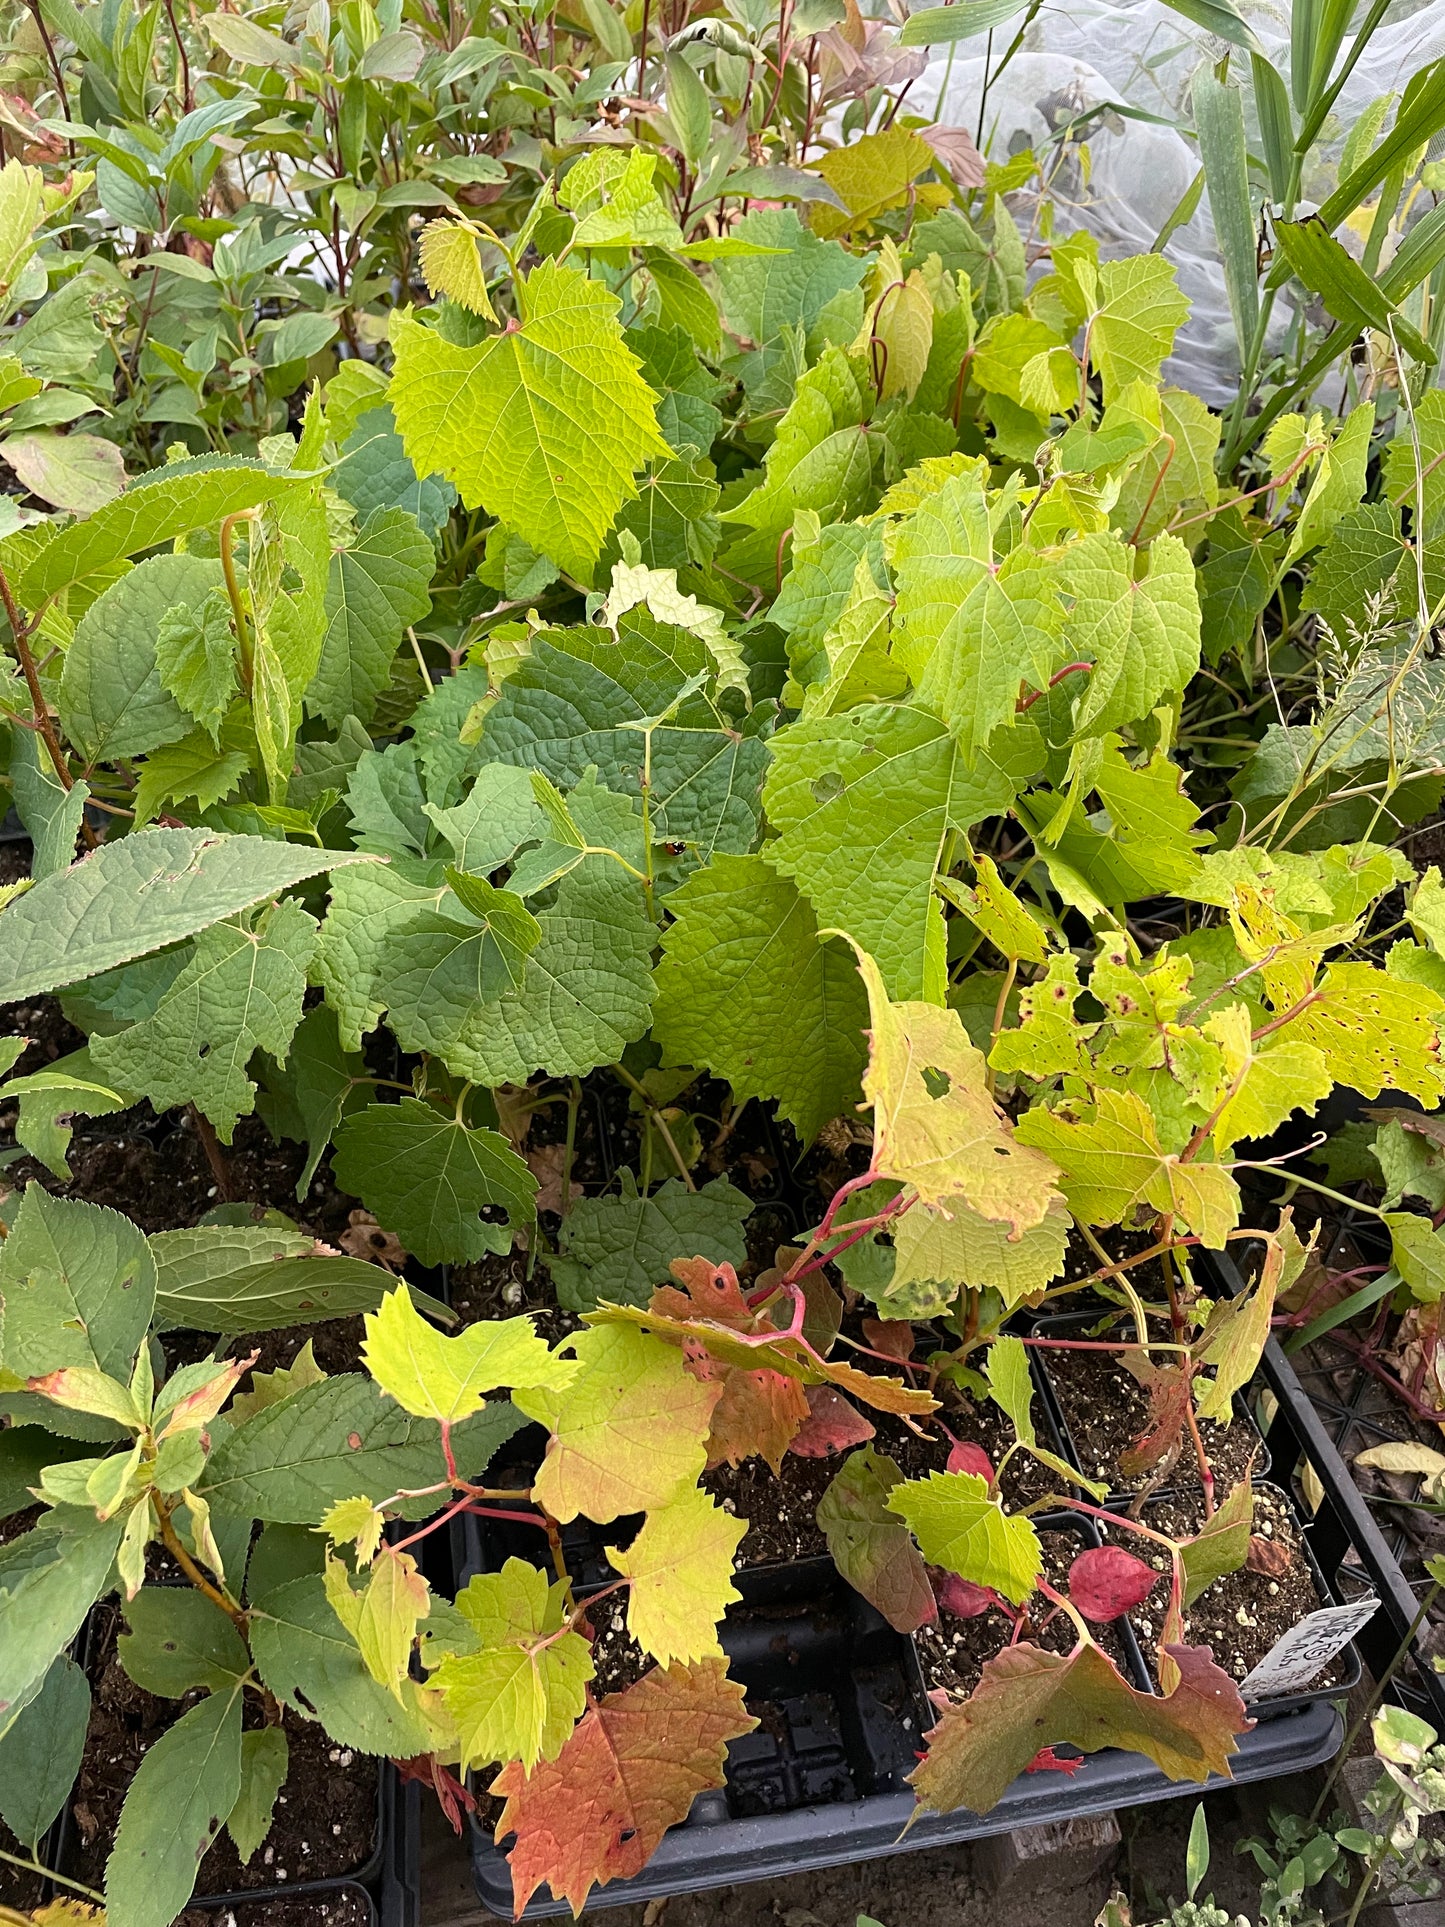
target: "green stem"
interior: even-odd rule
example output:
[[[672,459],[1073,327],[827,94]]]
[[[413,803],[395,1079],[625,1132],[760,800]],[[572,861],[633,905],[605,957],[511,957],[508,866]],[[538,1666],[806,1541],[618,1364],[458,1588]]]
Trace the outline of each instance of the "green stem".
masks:
[[[0,1860],[55,1882],[99,1905],[104,1906],[104,1895],[78,1882],[44,1867],[34,1860],[0,1849]],[[8,1909],[0,1909],[0,1921],[9,1920],[28,1923],[31,1916],[14,1913]]]

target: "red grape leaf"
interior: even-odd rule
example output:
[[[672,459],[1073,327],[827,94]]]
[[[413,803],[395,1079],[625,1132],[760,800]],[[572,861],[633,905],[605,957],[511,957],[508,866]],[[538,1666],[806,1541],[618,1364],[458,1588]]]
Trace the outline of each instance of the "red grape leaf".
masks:
[[[1131,1478],[1160,1466],[1172,1465],[1182,1448],[1190,1398],[1189,1382],[1180,1366],[1157,1366],[1140,1351],[1126,1350],[1120,1361],[1145,1390],[1150,1405],[1147,1425],[1135,1443],[1119,1455],[1120,1472]]]
[[[805,1389],[809,1415],[792,1440],[789,1449],[801,1457],[826,1457],[842,1452],[853,1446],[866,1443],[875,1436],[875,1429],[871,1422],[834,1388],[827,1385],[812,1385]]]
[[[910,1633],[937,1618],[937,1605],[922,1558],[907,1527],[887,1507],[888,1495],[904,1478],[895,1462],[867,1446],[846,1460],[817,1506],[816,1519],[839,1571],[900,1633]]]
[[[947,1615],[962,1619],[978,1617],[992,1608],[998,1608],[1016,1617],[1014,1610],[993,1588],[976,1584],[940,1568],[929,1568],[929,1575],[940,1610]]]
[[[1146,1755],[1170,1780],[1203,1783],[1212,1771],[1227,1775],[1236,1735],[1251,1729],[1237,1687],[1213,1662],[1209,1649],[1177,1645],[1169,1649],[1181,1677],[1167,1699],[1131,1688],[1097,1646],[1083,1644],[1068,1656],[1049,1653],[1027,1642],[1006,1649],[985,1664],[980,1684],[968,1700],[950,1707],[928,1737],[928,1754],[910,1777],[921,1807],[945,1812],[964,1807],[981,1814],[989,1811],[1043,1748],[1067,1743],[1086,1753],[1114,1746]]]
[[[994,1465],[983,1447],[972,1441],[959,1441],[954,1444],[949,1453],[945,1469],[949,1472],[963,1471],[984,1478],[991,1486],[996,1476]]]
[[[1086,1549],[1074,1561],[1069,1572],[1068,1589],[1071,1602],[1087,1619],[1099,1623],[1111,1621],[1142,1603],[1159,1581],[1160,1575],[1143,1561],[1116,1545]]]
[[[509,1855],[517,1917],[543,1882],[578,1915],[592,1887],[639,1873],[670,1828],[685,1818],[697,1793],[723,1784],[726,1743],[752,1730],[758,1722],[743,1709],[743,1687],[728,1678],[724,1658],[710,1658],[690,1666],[651,1670],[623,1692],[609,1695],[587,1711],[558,1757],[525,1774],[517,1762],[506,1765],[489,1786],[490,1794],[507,1801],[494,1834],[498,1841],[514,1831],[517,1841]]]

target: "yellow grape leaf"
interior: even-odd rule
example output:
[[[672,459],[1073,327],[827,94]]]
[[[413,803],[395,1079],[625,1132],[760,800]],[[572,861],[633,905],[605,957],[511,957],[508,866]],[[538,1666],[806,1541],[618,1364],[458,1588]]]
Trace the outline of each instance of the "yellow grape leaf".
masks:
[[[501,1388],[563,1390],[577,1374],[576,1364],[553,1353],[524,1316],[474,1324],[454,1337],[444,1336],[416,1311],[405,1283],[384,1298],[377,1312],[366,1314],[362,1360],[381,1389],[414,1415],[453,1424],[482,1410],[487,1392]]]
[[[1122,1224],[1141,1204],[1177,1216],[1211,1248],[1220,1249],[1237,1222],[1241,1199],[1233,1176],[1221,1165],[1186,1162],[1161,1150],[1150,1111],[1136,1093],[1097,1089],[1092,1117],[1076,1120],[1040,1107],[1024,1113],[1016,1127],[1020,1140],[1046,1152],[1062,1170],[1064,1193],[1073,1212],[1091,1225]]]
[[[913,1186],[922,1202],[948,1209],[950,1200],[961,1199],[985,1218],[1007,1222],[1016,1236],[1044,1219],[1057,1193],[1058,1172],[1049,1159],[1016,1139],[1007,1120],[987,1089],[985,1059],[969,1039],[957,1012],[923,1003],[892,1003],[873,958],[859,950],[859,965],[871,1004],[870,1060],[862,1085],[874,1114],[874,1169],[880,1174]]]
[[[477,238],[469,228],[452,222],[432,221],[424,228],[420,241],[420,262],[423,278],[434,297],[446,296],[472,312],[492,321],[497,318],[487,292]]]
[[[916,132],[896,126],[830,150],[814,167],[838,196],[847,212],[815,202],[809,219],[814,232],[826,238],[850,230],[907,201],[911,184],[936,164],[932,149]]]
[[[975,858],[976,884],[971,890],[940,876],[937,888],[959,908],[1005,958],[1044,966],[1048,960],[1048,934],[1024,902],[1010,890],[990,856],[981,854]]]
[[[721,1652],[715,1629],[728,1604],[741,1597],[731,1584],[734,1555],[747,1529],[747,1520],[731,1516],[698,1486],[683,1486],[662,1506],[649,1512],[636,1538],[626,1549],[608,1548],[608,1559],[629,1582],[628,1628],[636,1642],[664,1667],[691,1662]]]
[[[295,1357],[291,1366],[268,1373],[252,1371],[250,1391],[233,1397],[226,1416],[233,1426],[243,1424],[263,1410],[324,1379],[327,1375],[315,1361],[313,1340],[309,1339]]]
[[[1294,920],[1277,909],[1273,892],[1241,878],[1231,885],[1230,921],[1241,954],[1249,962],[1260,966],[1259,973],[1271,1005],[1279,1012],[1294,1008],[1313,988],[1316,972],[1325,952],[1348,938],[1354,930],[1333,928],[1305,933]]]
[[[1020,1025],[1001,1031],[988,1060],[996,1072],[1024,1073],[1038,1080],[1060,1073],[1088,1076],[1092,1067],[1085,1047],[1099,1027],[1078,1024],[1073,1013],[1081,991],[1077,960],[1069,950],[1050,957],[1045,976],[1022,992],[1019,1000]]]
[[[1063,1270],[1071,1222],[1067,1206],[1059,1196],[1043,1220],[1013,1239],[1005,1222],[983,1218],[960,1200],[951,1201],[951,1219],[918,1204],[901,1215],[891,1227],[896,1257],[892,1279],[876,1299],[880,1311],[897,1318],[915,1319],[936,1316],[954,1306],[961,1285],[998,1291],[1010,1310],[1043,1288]]]
[[[363,1592],[354,1592],[346,1566],[328,1553],[324,1575],[326,1595],[338,1619],[354,1639],[370,1675],[402,1702],[416,1626],[430,1611],[430,1590],[410,1554],[387,1549],[372,1566]]]
[[[566,1523],[582,1514],[599,1523],[664,1504],[683,1482],[695,1482],[703,1470],[713,1409],[721,1394],[721,1383],[700,1381],[689,1372],[679,1349],[632,1325],[606,1323],[593,1326],[565,1342],[575,1354],[577,1370],[564,1399],[548,1388],[518,1390],[513,1403],[552,1432],[533,1490],[537,1501],[556,1519]]]
[[[461,1654],[449,1651],[430,1678],[458,1732],[461,1771],[499,1761],[517,1761],[527,1773],[541,1760],[553,1760],[566,1744],[586,1703],[586,1686],[594,1674],[589,1643],[579,1632],[563,1629],[567,1589],[521,1559],[509,1558],[499,1573],[476,1575],[457,1596],[456,1609],[476,1631],[482,1650]]]
[[[355,1545],[358,1566],[370,1564],[379,1548],[385,1515],[366,1498],[354,1497],[337,1502],[324,1515],[319,1528],[338,1546],[350,1543]]]
[[[1030,1520],[1006,1513],[998,1499],[989,1497],[986,1479],[969,1472],[934,1472],[924,1479],[910,1480],[894,1487],[885,1503],[909,1525],[927,1563],[941,1566],[978,1585],[991,1587],[1016,1604],[1022,1604],[1030,1595],[1042,1570],[1042,1550]]]
[[[1416,933],[1438,953],[1445,954],[1445,889],[1438,866],[1432,865],[1426,869],[1408,900],[1406,914]]]
[[[1212,1134],[1216,1152],[1223,1157],[1238,1140],[1269,1136],[1295,1109],[1311,1112],[1334,1086],[1322,1052],[1311,1044],[1296,1040],[1288,1031],[1254,1045],[1250,1011],[1239,1003],[1212,1014],[1201,1027],[1222,1050],[1226,1088],[1232,1093],[1219,1109]]]
[[[1386,1088],[1410,1092],[1431,1110],[1445,1097],[1445,1072],[1441,1069],[1439,1028],[1445,1014],[1439,994],[1425,986],[1398,979],[1366,963],[1339,963],[1329,967],[1315,996],[1290,1022],[1287,1033],[1292,1041],[1308,1043],[1321,1051],[1332,1080],[1373,1098]]]

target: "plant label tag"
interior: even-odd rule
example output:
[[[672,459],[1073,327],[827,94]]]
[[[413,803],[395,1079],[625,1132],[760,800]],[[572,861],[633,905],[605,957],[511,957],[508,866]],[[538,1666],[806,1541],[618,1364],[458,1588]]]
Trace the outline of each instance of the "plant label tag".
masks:
[[[1372,1617],[1379,1603],[1375,1598],[1364,1598],[1352,1603],[1317,1610],[1284,1634],[1244,1680],[1239,1690],[1246,1701],[1278,1696],[1307,1688],[1326,1665]]]

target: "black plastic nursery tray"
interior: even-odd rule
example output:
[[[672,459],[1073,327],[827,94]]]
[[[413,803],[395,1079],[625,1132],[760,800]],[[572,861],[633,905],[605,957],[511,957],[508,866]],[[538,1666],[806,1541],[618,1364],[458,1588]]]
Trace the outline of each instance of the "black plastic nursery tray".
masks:
[[[789,1568],[756,1568],[736,1578],[744,1599],[719,1629],[721,1642],[760,1726],[729,1747],[726,1786],[700,1795],[686,1821],[671,1831],[640,1875],[593,1891],[587,1907],[593,1910],[993,1835],[1014,1828],[1179,1796],[1182,1789],[1139,1756],[1114,1751],[1090,1756],[1073,1776],[1050,1771],[1023,1775],[991,1813],[918,1814],[906,1777],[916,1764],[933,1713],[924,1701],[914,1642],[896,1632],[838,1576],[829,1559],[810,1559]],[[1261,1724],[1244,1737],[1233,1762],[1235,1782],[1265,1779],[1327,1761],[1341,1744],[1343,1724],[1333,1705],[1324,1701]],[[472,1856],[477,1895],[491,1913],[512,1917],[511,1869],[487,1826],[473,1823]],[[460,1584],[519,1549],[512,1537],[521,1527],[482,1532],[470,1517],[459,1534]],[[524,1914],[535,1919],[570,1911],[564,1903],[538,1897]],[[1130,1632],[1123,1630],[1130,1670],[1142,1684],[1144,1668]],[[1090,1522],[1075,1518],[1070,1525],[1092,1543]]]

